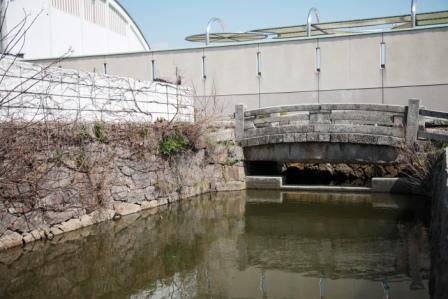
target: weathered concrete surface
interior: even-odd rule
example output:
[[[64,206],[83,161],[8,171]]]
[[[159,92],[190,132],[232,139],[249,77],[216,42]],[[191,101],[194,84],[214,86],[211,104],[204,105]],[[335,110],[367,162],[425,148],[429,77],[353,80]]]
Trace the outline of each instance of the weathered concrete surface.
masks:
[[[255,189],[264,190],[262,189],[271,190],[278,190],[282,188],[282,177],[278,177],[272,176],[274,177],[262,176],[246,176],[246,188],[249,189]]]
[[[409,146],[413,145],[415,141],[416,141],[418,136],[419,118],[419,107],[420,101],[417,99],[410,99],[409,101],[407,113],[406,130],[406,144]]]
[[[381,145],[370,145],[362,144],[340,143],[318,142],[308,142],[304,143],[281,143],[249,147],[244,148],[245,159],[249,161],[272,161],[285,162],[290,161],[311,162],[326,162],[343,163],[348,162],[357,163],[391,163],[396,161],[399,157],[399,153],[392,147]]]
[[[404,121],[407,111],[405,106],[400,106],[365,104],[304,104],[300,105],[278,106],[252,110],[244,112],[244,118],[241,118],[242,105],[236,106],[236,125],[239,129],[237,139],[245,150],[246,160],[294,161],[314,161],[318,160],[336,162],[394,162],[398,156],[399,151],[405,144],[405,126]],[[409,117],[407,126],[418,128],[418,107],[417,109],[417,117]]]
[[[268,176],[246,176],[246,188],[256,190],[282,190],[286,191],[290,190],[307,191],[340,192],[383,193],[410,194],[415,194],[414,189],[410,185],[408,180],[401,178],[372,178],[372,182],[371,187],[338,186],[305,185],[284,185],[282,177],[278,176],[266,177]]]
[[[448,173],[447,160],[448,154],[446,149],[442,158],[439,162],[434,173],[432,206],[431,210],[430,237],[431,249],[431,266],[430,285],[429,283],[431,298],[434,299],[443,299],[448,298]]]
[[[423,196],[423,191],[416,186],[414,186],[410,183],[408,179],[404,178],[372,178],[372,184],[371,184],[373,192],[385,193],[408,194],[422,194]]]

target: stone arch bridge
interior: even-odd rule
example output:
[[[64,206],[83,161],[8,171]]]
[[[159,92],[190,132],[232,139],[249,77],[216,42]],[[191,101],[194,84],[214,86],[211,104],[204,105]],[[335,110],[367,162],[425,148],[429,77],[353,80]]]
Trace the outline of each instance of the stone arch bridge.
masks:
[[[413,145],[417,139],[427,139],[448,140],[447,135],[428,132],[425,128],[425,119],[429,117],[448,119],[448,113],[421,109],[418,99],[410,99],[407,106],[372,104],[310,104],[270,107],[245,111],[244,105],[237,105],[235,113],[235,131],[236,139],[244,149],[246,161],[270,161],[283,162],[290,161],[313,162],[376,163],[391,163],[399,161],[401,150],[408,146]]]

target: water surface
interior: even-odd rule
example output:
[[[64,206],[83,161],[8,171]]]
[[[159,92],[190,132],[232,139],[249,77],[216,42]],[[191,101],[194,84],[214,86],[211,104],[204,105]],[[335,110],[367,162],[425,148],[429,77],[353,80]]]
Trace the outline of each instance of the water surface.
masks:
[[[306,298],[345,298],[427,298],[429,264],[427,230],[422,223],[425,199],[382,195],[260,192],[249,191],[207,195],[162,209],[156,214],[152,211],[126,217],[116,222],[110,222],[61,236],[51,242],[37,242],[22,249],[16,249],[0,254],[0,298]]]

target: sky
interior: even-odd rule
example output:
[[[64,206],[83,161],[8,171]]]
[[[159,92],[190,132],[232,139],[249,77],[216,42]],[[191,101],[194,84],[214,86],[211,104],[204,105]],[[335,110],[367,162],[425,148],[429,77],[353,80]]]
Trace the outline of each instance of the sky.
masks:
[[[189,35],[204,33],[208,20],[212,17],[219,17],[225,23],[227,31],[236,32],[243,32],[263,28],[305,24],[309,8],[314,7],[318,8],[320,12],[321,22],[356,19],[362,18],[392,16],[410,13],[411,0],[347,0],[343,1],[325,0],[313,0],[309,1],[299,0],[184,0],[119,0],[142,30],[152,49],[162,49],[199,46],[197,44],[185,41],[185,37]],[[448,10],[448,0],[418,0],[417,13],[431,11]],[[217,24],[212,30],[220,30]]]

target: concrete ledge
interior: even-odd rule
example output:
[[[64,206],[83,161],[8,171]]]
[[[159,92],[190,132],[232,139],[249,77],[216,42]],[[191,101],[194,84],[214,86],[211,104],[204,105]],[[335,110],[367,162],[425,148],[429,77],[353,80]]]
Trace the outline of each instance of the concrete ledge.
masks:
[[[317,186],[311,185],[286,185],[282,186],[281,185],[281,190],[290,191],[313,191],[334,192],[372,192],[372,189],[368,187],[361,187],[339,186],[323,186],[315,185]]]
[[[266,189],[277,190],[281,189],[282,185],[282,177],[278,177],[256,176],[246,176],[246,188],[249,189]]]
[[[410,183],[408,179],[402,178],[372,178],[372,192],[385,193],[409,194],[421,194],[422,192],[418,190]]]
[[[246,185],[247,189],[262,190],[272,190],[295,191],[311,191],[334,192],[355,192],[362,193],[366,192],[371,193],[385,193],[408,194],[423,194],[412,186],[408,180],[404,178],[372,178],[372,186],[370,187],[335,186],[319,185],[283,185],[282,177],[269,176],[271,177],[263,176],[248,176],[246,179]]]
[[[336,186],[300,185],[283,185],[283,181],[282,177],[278,177],[254,176],[246,176],[246,185],[247,189],[260,190],[273,190],[296,191],[319,191],[346,192],[372,192],[371,188],[367,187]]]

